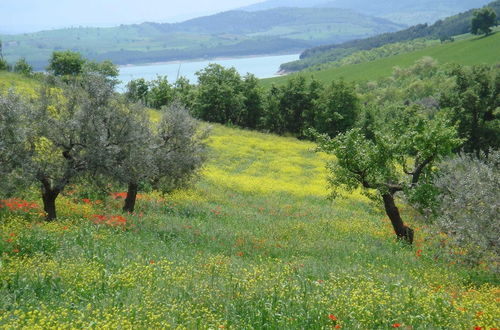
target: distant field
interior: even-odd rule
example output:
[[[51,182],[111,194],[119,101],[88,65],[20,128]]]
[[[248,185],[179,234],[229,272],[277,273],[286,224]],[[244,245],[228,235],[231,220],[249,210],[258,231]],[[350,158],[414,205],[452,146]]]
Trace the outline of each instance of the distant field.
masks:
[[[307,72],[301,73],[307,76],[313,75],[319,80],[325,82],[329,82],[333,80],[342,78],[348,81],[361,81],[374,80],[391,74],[395,66],[407,67],[423,57],[429,56],[437,60],[440,64],[449,63],[457,63],[465,65],[482,64],[494,64],[500,62],[500,32],[487,37],[482,37],[467,35],[454,42],[436,45],[405,54],[402,54],[379,59],[375,61],[333,68],[315,72]],[[264,87],[268,87],[272,84],[282,84],[286,82],[288,78],[296,74],[286,76],[261,80]]]

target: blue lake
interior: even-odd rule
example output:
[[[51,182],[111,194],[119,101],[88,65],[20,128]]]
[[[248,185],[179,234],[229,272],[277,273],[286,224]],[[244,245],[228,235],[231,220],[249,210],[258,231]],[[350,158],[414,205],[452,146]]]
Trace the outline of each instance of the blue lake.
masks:
[[[158,75],[167,76],[169,81],[172,83],[176,80],[177,76],[183,76],[189,79],[191,83],[197,82],[196,73],[204,68],[211,63],[216,63],[228,68],[235,67],[240,74],[252,73],[259,78],[267,78],[276,76],[281,64],[299,59],[299,54],[289,55],[264,56],[228,59],[218,59],[203,61],[184,61],[139,65],[121,66],[119,79],[123,82],[120,87],[121,90],[129,81],[140,78],[147,80],[155,79]]]

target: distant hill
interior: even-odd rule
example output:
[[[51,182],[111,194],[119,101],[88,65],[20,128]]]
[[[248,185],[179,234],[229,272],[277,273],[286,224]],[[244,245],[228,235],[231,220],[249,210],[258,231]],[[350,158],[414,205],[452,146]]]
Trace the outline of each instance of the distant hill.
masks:
[[[404,68],[413,65],[416,61],[428,56],[438,61],[439,64],[452,63],[456,63],[464,65],[487,64],[500,64],[500,29],[497,28],[497,32],[492,35],[487,37],[467,35],[461,36],[458,41],[441,44],[436,43],[432,46],[406,53],[377,59],[378,60],[361,63],[329,68],[318,71],[304,72],[295,73],[285,76],[274,78],[264,79],[260,81],[264,87],[269,87],[273,84],[280,85],[284,84],[292,77],[297,74],[301,74],[307,77],[313,76],[320,81],[328,83],[336,79],[343,79],[347,81],[370,81],[389,76],[393,72],[395,65]]]
[[[8,35],[0,36],[4,44],[4,54],[8,61],[12,62],[23,56],[38,69],[45,68],[52,51],[69,49],[80,52],[86,57],[97,60],[109,59],[118,64],[142,63],[203,58],[211,58],[219,56],[239,56],[299,52],[309,47],[332,42],[336,43],[392,31],[399,30],[404,27],[384,19],[371,17],[347,9],[323,8],[280,8],[256,12],[231,11],[174,24],[145,23],[136,25],[123,25],[112,28],[72,28],[17,35]]]
[[[419,38],[435,38],[433,39],[448,38],[457,35],[469,32],[470,28],[470,23],[474,8],[463,13],[449,17],[443,20],[438,21],[432,25],[422,24],[411,27],[407,29],[391,33],[388,33],[363,39],[355,40],[339,44],[330,44],[312,48],[305,51],[301,54],[301,59],[297,61],[286,63],[281,66],[282,71],[298,71],[320,64],[335,61],[361,50],[368,50],[392,43],[412,40]],[[496,0],[487,5],[491,7],[500,15],[500,0]]]
[[[388,19],[401,24],[412,25],[422,23],[432,23],[438,20],[472,8],[479,7],[489,2],[488,0],[421,0],[417,1],[413,0],[270,0],[241,8],[248,11],[263,10],[282,7],[297,7],[301,8],[322,7],[330,7],[351,9],[364,14]]]

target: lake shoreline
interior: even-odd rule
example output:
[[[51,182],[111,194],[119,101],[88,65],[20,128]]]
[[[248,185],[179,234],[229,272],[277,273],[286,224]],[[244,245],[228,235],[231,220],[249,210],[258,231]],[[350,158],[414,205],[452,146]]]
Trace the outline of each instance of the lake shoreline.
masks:
[[[210,58],[200,58],[181,60],[177,60],[156,62],[152,62],[136,64],[128,64],[118,65],[118,68],[125,68],[146,66],[167,65],[175,64],[192,63],[202,62],[217,61],[222,61],[244,59],[248,59],[264,57],[273,57],[293,55],[300,55],[300,53],[294,52],[284,52],[286,53],[281,53],[261,54],[255,55],[233,56],[229,57],[225,56]]]
[[[170,83],[174,83],[180,77],[184,77],[191,82],[197,82],[197,73],[203,70],[210,64],[218,64],[226,68],[234,67],[242,77],[248,73],[254,74],[257,78],[262,79],[276,77],[280,75],[280,64],[298,59],[300,54],[294,53],[295,54],[284,55],[258,56],[249,56],[234,58],[227,58],[227,57],[208,60],[163,62],[150,64],[119,66],[120,73],[118,78],[120,82],[118,89],[125,90],[127,83],[136,79],[143,79],[147,81],[158,79],[158,76],[166,77]]]

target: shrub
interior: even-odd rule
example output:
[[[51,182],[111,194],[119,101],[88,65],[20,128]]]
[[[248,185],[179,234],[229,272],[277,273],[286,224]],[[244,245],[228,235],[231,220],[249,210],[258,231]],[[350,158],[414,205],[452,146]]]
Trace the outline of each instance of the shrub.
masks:
[[[500,203],[499,199],[500,193],[500,151],[494,151],[489,154],[488,158],[479,159],[468,155],[464,155],[448,160],[441,164],[441,173],[436,181],[436,186],[441,190],[438,213],[436,223],[439,229],[447,235],[448,241],[446,246],[468,263],[475,264],[486,261],[496,272],[500,272],[500,223],[498,215],[500,214]]]

